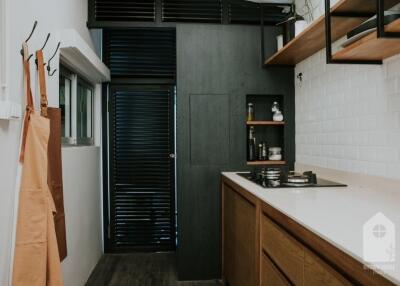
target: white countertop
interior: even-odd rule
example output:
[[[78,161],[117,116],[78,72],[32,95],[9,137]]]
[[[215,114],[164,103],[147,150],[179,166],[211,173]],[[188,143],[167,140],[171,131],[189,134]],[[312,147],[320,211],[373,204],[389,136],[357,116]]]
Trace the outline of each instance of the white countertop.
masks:
[[[232,172],[224,172],[222,174],[270,205],[354,258],[367,265],[372,265],[364,260],[363,249],[363,225],[380,212],[393,222],[395,227],[395,261],[387,266],[380,263],[372,264],[379,273],[394,283],[400,285],[400,185],[398,191],[385,191],[349,185],[348,187],[308,188],[292,188],[266,189]]]

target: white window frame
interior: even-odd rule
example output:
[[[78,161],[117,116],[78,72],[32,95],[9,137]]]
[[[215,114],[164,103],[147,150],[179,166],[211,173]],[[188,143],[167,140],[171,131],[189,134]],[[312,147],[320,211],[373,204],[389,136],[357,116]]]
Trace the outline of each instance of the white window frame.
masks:
[[[73,76],[68,70],[61,68],[60,69],[60,79],[61,81],[61,76],[65,78],[70,81],[69,100],[69,108],[68,112],[64,111],[69,114],[65,120],[69,122],[69,136],[66,136],[62,137],[62,143],[66,145],[74,145],[73,137],[74,139],[74,137],[72,133],[73,131],[72,122],[72,118],[70,118],[72,114],[72,102],[73,94],[72,94],[74,89],[73,87],[73,83],[74,81]],[[63,133],[68,133],[64,131]]]
[[[94,124],[94,113],[93,111],[94,107],[94,103],[95,87],[91,84],[78,75],[77,78],[77,88],[79,84],[83,87],[87,89],[91,92],[91,98],[90,103],[87,107],[87,116],[90,117],[90,123],[89,130],[90,128],[91,137],[87,138],[83,138],[78,135],[76,136],[77,144],[80,145],[93,145],[94,143],[94,134],[93,130]],[[75,105],[76,109],[75,114],[73,112],[73,118],[79,119],[78,118],[78,107],[76,103]],[[76,133],[78,129],[78,121],[76,124]],[[78,98],[78,95],[76,93],[75,100],[79,99]]]
[[[61,65],[60,70],[61,70],[60,74],[70,80],[71,82],[70,104],[71,132],[70,137],[63,137],[62,142],[64,146],[90,146],[94,145],[95,132],[94,129],[94,109],[95,87],[87,81],[81,76],[65,67],[66,66]],[[78,83],[91,90],[91,94],[90,115],[91,121],[90,119],[91,127],[90,125],[91,134],[91,138],[80,138],[78,135],[78,99]]]

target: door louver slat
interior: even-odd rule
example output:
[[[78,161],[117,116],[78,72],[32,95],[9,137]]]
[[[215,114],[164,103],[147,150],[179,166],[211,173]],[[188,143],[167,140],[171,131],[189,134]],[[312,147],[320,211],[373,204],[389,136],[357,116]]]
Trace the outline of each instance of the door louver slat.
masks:
[[[107,52],[105,56],[105,61],[111,71],[112,77],[139,78],[156,78],[175,79],[176,73],[176,37],[174,29],[135,28],[137,29],[114,30],[104,31],[105,43]],[[120,105],[132,104],[129,100],[121,99]],[[147,102],[139,99],[135,104],[143,105]],[[143,111],[138,110],[139,114]],[[158,108],[155,104],[154,108]],[[136,116],[136,113],[131,115]]]
[[[249,24],[260,25],[261,21],[261,12],[260,5],[258,4],[245,1],[233,0],[228,4],[229,23],[234,24]],[[283,6],[275,5],[277,6],[269,5],[264,7],[264,22],[267,24],[275,24],[283,21],[287,19],[288,15],[283,13]]]
[[[164,88],[147,90],[146,88],[135,90],[118,90],[112,93],[113,102],[111,115],[113,130],[112,167],[113,188],[111,194],[112,207],[111,221],[114,251],[133,250],[143,250],[160,251],[173,250],[175,246],[175,227],[173,163],[169,155],[174,152],[173,142],[169,135],[173,126],[171,113],[172,95],[170,89]]]
[[[222,23],[222,4],[221,0],[162,0],[162,20],[165,22],[194,22],[217,23]]]
[[[155,21],[155,0],[120,0],[116,1],[110,0],[94,0],[94,15],[95,21],[116,21],[114,22],[123,21]]]

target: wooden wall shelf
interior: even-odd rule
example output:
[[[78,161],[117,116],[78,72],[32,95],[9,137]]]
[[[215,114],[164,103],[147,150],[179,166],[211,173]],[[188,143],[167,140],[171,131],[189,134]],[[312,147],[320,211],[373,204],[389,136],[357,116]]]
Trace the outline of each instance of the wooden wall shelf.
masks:
[[[325,47],[325,16],[323,15],[310,25],[301,33],[268,59],[265,64],[270,66],[277,65],[295,65],[305,59],[314,54]],[[376,8],[376,0],[340,0],[331,8],[332,14],[332,42],[344,36],[349,31],[365,21],[368,17],[351,18],[345,17],[334,17],[334,14],[343,13],[370,13],[371,15],[375,14]],[[399,0],[385,0],[385,8],[389,8],[400,2]]]
[[[285,122],[284,121],[280,122],[270,121],[247,121],[246,124],[250,126],[257,125],[271,125],[275,126],[273,125],[281,126],[285,124]]]
[[[248,160],[247,165],[254,165],[252,166],[257,165],[285,165],[286,163],[286,161],[249,161]]]
[[[359,40],[335,53],[332,57],[333,60],[382,60],[389,57],[394,55],[400,53],[400,39],[392,38],[377,38],[377,31],[364,37]],[[385,31],[390,32],[400,32],[400,18],[387,25]]]

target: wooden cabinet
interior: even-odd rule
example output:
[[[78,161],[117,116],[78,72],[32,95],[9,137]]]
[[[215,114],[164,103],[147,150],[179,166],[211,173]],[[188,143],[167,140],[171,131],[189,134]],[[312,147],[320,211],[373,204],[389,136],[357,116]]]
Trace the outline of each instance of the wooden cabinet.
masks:
[[[279,268],[283,270],[285,274],[290,280],[290,281],[296,285],[303,285],[304,259],[304,251],[302,245],[282,230],[272,221],[262,214],[261,223],[261,233],[262,251],[265,251],[277,265]]]
[[[259,256],[258,243],[259,245],[258,217],[259,208],[255,198],[241,192],[241,191],[232,189],[229,185],[224,185],[222,198],[223,202],[223,267],[224,279],[229,282],[229,286],[244,286],[242,285],[254,286],[259,285],[259,269]]]
[[[261,251],[266,252],[269,256],[273,264],[277,265],[276,269],[281,272],[281,277],[287,277],[293,285],[316,286],[339,286],[352,285],[351,283],[306,247],[304,246],[264,214],[261,217]],[[268,274],[261,273],[263,286],[263,278],[268,279]]]
[[[310,251],[305,251],[304,277],[304,285],[311,286],[318,286],[322,285],[327,286],[338,286],[353,285],[336,271],[328,265],[322,260]]]
[[[262,254],[261,265],[261,286],[288,286],[292,285],[290,283],[273,263],[265,254]]]
[[[229,179],[224,177],[222,185],[222,270],[223,280],[231,286],[282,286],[286,285],[305,286],[344,286],[353,285],[394,286],[391,282],[373,271],[365,268],[363,264],[346,254],[273,207],[259,199]]]

